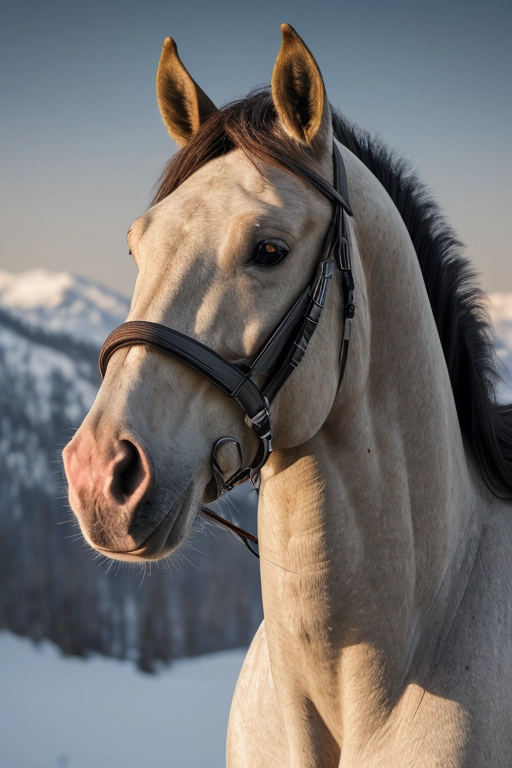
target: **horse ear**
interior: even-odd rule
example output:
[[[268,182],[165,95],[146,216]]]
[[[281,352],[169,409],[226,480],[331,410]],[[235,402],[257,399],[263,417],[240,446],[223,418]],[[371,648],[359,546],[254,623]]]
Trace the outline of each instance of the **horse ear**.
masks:
[[[164,123],[171,137],[181,146],[185,146],[195,135],[204,121],[218,109],[191,77],[179,58],[176,43],[168,36],[164,42],[156,79],[156,86],[158,106]]]
[[[318,152],[331,143],[330,110],[321,73],[313,56],[303,41],[289,24],[282,24],[281,28],[282,36],[282,45],[274,67],[271,84],[273,101],[280,121],[286,133],[292,138]]]

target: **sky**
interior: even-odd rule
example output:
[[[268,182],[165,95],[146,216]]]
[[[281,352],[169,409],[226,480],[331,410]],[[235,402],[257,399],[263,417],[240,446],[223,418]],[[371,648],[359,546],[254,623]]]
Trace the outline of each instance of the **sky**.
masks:
[[[250,4],[220,0],[124,0],[45,0],[3,4],[0,34],[0,206],[2,233],[0,267],[14,271],[35,267],[71,271],[99,280],[123,293],[131,294],[136,273],[124,238],[132,220],[145,211],[160,170],[176,148],[163,126],[156,104],[155,75],[164,37],[173,36],[187,69],[218,106],[245,94],[253,87],[269,83],[281,40],[280,23],[291,23],[309,46],[322,71],[330,101],[356,123],[378,133],[387,143],[411,160],[460,235],[487,291],[512,291],[512,252],[508,226],[512,200],[512,5],[508,0],[407,2],[368,0],[318,0],[308,3],[285,0],[262,0]]]

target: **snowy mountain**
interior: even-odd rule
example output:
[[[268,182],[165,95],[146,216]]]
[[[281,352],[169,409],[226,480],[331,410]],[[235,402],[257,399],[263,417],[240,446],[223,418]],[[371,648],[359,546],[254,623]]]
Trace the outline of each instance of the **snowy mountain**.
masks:
[[[16,321],[29,332],[38,333],[42,332],[59,337],[63,335],[71,339],[98,347],[102,344],[106,336],[114,327],[125,320],[129,307],[129,300],[124,296],[118,295],[109,289],[85,278],[65,273],[53,273],[44,269],[37,269],[15,274],[0,270],[0,310],[12,319]]]
[[[106,335],[127,316],[128,300],[84,278],[38,270],[15,275],[0,272],[0,584],[0,627],[37,639],[50,638],[68,654],[85,655],[92,651],[112,656],[135,659],[143,670],[151,670],[157,661],[247,645],[261,620],[258,565],[253,557],[226,532],[207,526],[202,534],[197,534],[178,562],[153,567],[151,578],[144,578],[145,568],[119,567],[104,560],[95,561],[95,553],[86,546],[68,508],[59,452],[92,404],[100,382],[97,361],[99,348]]]
[[[489,313],[494,324],[496,332],[496,350],[502,369],[502,380],[498,392],[500,399],[504,402],[512,402],[512,293],[491,293],[489,296]]]

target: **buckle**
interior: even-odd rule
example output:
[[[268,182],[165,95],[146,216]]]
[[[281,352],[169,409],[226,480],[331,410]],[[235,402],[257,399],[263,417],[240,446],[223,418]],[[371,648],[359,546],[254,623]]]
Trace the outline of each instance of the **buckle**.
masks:
[[[261,428],[265,421],[269,419],[269,412],[266,407],[259,412],[251,419],[247,414],[244,420],[247,426],[257,430]]]
[[[270,434],[270,412],[269,414],[270,405],[267,397],[264,397],[265,407],[260,411],[251,419],[247,413],[244,420],[247,426],[254,429],[258,434],[261,430],[263,426],[267,426],[265,422],[268,422],[268,433],[264,435],[257,435],[263,438]]]
[[[349,291],[354,291],[355,286],[352,271],[350,268],[342,268],[341,270],[343,283],[344,287]]]
[[[354,302],[350,301],[345,305],[345,318],[350,319],[354,318],[355,314],[355,306]]]

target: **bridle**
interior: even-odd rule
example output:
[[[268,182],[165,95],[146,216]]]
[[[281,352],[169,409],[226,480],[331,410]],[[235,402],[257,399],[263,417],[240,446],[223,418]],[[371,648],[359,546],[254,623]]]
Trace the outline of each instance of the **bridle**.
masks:
[[[334,186],[330,184],[312,170],[288,158],[284,167],[314,186],[334,204],[333,214],[321,248],[321,256],[313,277],[265,342],[251,363],[233,364],[212,349],[193,338],[161,324],[145,321],[129,321],[117,327],[104,342],[99,357],[100,373],[104,377],[109,360],[115,351],[122,347],[144,345],[156,348],[182,360],[207,378],[229,396],[235,399],[244,411],[246,424],[253,429],[259,443],[257,452],[252,464],[244,466],[240,442],[232,437],[221,437],[213,446],[211,459],[212,471],[219,495],[230,490],[236,485],[250,478],[255,487],[259,488],[259,473],[272,451],[272,435],[270,419],[270,407],[273,400],[295,368],[300,364],[317,326],[325,305],[328,283],[337,267],[340,271],[343,296],[343,337],[341,346],[339,384],[343,378],[348,352],[351,321],[355,314],[354,289],[346,215],[352,216],[348,193],[346,170],[339,149],[333,144]],[[226,443],[234,443],[238,451],[240,467],[225,480],[217,459],[219,452]],[[249,542],[257,543],[257,538],[202,505],[201,511],[211,519],[229,529],[256,555]],[[264,385],[259,387],[254,380],[258,376],[265,376]]]

